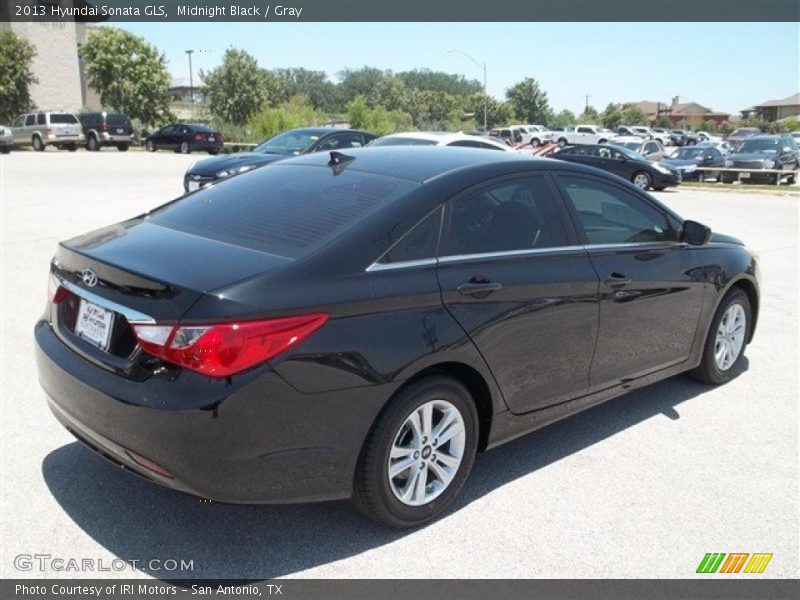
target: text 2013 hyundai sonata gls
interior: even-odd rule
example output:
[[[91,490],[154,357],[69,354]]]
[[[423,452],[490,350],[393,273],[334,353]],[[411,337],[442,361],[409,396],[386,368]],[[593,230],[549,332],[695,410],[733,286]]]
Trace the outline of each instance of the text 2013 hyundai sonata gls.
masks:
[[[252,503],[351,498],[366,514],[391,526],[415,526],[440,514],[465,483],[476,453],[642,385],[688,370],[710,383],[730,380],[755,329],[759,303],[757,259],[738,241],[681,218],[626,181],[585,166],[473,149],[429,148],[378,148],[300,157],[245,174],[172,202],[147,214],[61,243],[52,262],[49,307],[35,328],[39,374],[55,415],[75,436],[111,460],[157,483],[218,501]]]

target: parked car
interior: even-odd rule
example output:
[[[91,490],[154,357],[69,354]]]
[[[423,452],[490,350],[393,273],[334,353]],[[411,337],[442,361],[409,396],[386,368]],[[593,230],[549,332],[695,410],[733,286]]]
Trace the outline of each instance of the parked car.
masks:
[[[652,128],[653,135],[653,139],[659,141],[665,146],[670,146],[675,145],[675,137],[669,129],[658,127],[654,127],[656,128]]]
[[[723,140],[724,141],[703,141],[696,144],[696,147],[711,147],[719,149],[724,155],[730,154],[733,150],[732,146],[728,142]]]
[[[552,158],[591,166],[611,173],[631,182],[638,188],[642,190],[654,189],[660,192],[668,187],[677,186],[680,182],[680,177],[678,172],[656,162],[649,161],[637,153],[623,146],[618,146],[613,143],[598,145],[569,146],[552,155]]]
[[[676,145],[680,146],[693,145],[697,144],[700,141],[696,133],[690,130],[673,130],[673,133],[679,141]]]
[[[643,138],[647,136],[638,132],[631,126],[617,126],[613,131],[616,136],[633,137],[638,137]]]
[[[635,152],[647,160],[658,161],[662,160],[666,156],[666,151],[663,145],[659,142],[655,140],[644,139],[640,137],[621,136],[613,139],[609,142],[617,146],[623,146]]]
[[[608,141],[612,137],[608,131],[598,126],[592,125],[577,125],[574,130],[568,131],[562,131],[554,134],[553,141],[557,142],[560,146],[590,144],[602,144]]]
[[[761,135],[762,131],[758,128],[752,127],[746,127],[742,128],[739,128],[735,130],[724,139],[736,150],[740,147],[745,140],[756,135]]]
[[[710,142],[705,142],[692,146],[679,148],[676,153],[661,162],[663,164],[679,172],[682,181],[703,178],[713,178],[719,181],[721,176],[721,171],[712,171],[698,170],[698,168],[725,167],[726,154],[719,148],[712,146]]]
[[[376,138],[374,134],[358,130],[329,128],[299,128],[286,131],[266,140],[249,152],[240,152],[202,160],[190,166],[184,176],[184,190],[189,192],[216,182],[222,179],[292,156],[322,151],[349,149],[364,146]]]
[[[536,147],[552,142],[553,132],[546,127],[539,125],[532,124],[527,126],[528,131],[531,135],[530,142],[531,146]]]
[[[797,141],[800,141],[800,131],[794,131],[789,134]]]
[[[800,154],[796,140],[789,134],[781,135],[758,135],[747,137],[735,152],[729,155],[725,163],[725,167],[748,170],[740,173],[729,172],[723,173],[722,182],[729,183],[738,180],[760,183],[778,183],[783,178],[783,173],[767,173],[762,170],[774,170],[791,171],[788,175],[788,183],[795,184],[797,177],[797,171],[800,166]]]
[[[654,139],[654,133],[651,128],[643,126],[632,126],[632,130],[638,135],[646,139]]]
[[[300,156],[249,172],[169,203],[141,216],[60,243],[50,267],[50,291],[45,313],[34,329],[38,375],[54,414],[78,439],[110,460],[155,483],[213,501],[249,503],[352,499],[359,509],[378,522],[395,527],[419,526],[443,513],[467,480],[477,453],[625,393],[686,371],[709,384],[724,384],[739,373],[758,320],[760,275],[756,255],[737,240],[681,217],[639,189],[609,174],[568,162],[454,148],[375,148]]]
[[[13,135],[12,130],[8,127],[0,125],[0,153],[6,154],[10,152],[13,147]]]
[[[437,146],[464,147],[511,152],[516,152],[501,139],[491,136],[477,137],[462,133],[438,132],[403,132],[380,137],[369,144],[370,147],[404,146]]]
[[[724,137],[703,131],[697,131],[696,134],[699,143],[706,142],[720,142],[724,141]]]
[[[103,111],[82,113],[78,115],[86,141],[86,149],[90,151],[98,151],[104,146],[114,146],[120,151],[127,151],[134,139],[134,131],[129,117],[120,113]]]
[[[85,139],[80,123],[74,114],[62,111],[39,111],[20,115],[16,118],[11,127],[15,146],[25,146],[30,144],[37,151],[44,151],[49,145],[70,151],[75,151],[78,145],[83,143]]]
[[[145,147],[150,153],[162,149],[166,149],[185,154],[189,154],[195,150],[207,152],[212,155],[219,154],[223,147],[223,134],[215,131],[204,125],[200,124],[177,123],[165,127],[146,137],[145,142]]]
[[[494,138],[507,145],[512,146],[518,144],[523,144],[528,143],[528,139],[527,130],[523,133],[522,129],[516,126],[511,127],[507,127],[491,129],[488,134],[490,137]]]

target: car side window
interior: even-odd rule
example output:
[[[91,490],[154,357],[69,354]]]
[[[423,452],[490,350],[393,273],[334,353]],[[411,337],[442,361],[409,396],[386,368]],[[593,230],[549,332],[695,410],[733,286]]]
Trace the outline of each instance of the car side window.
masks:
[[[464,255],[495,252],[535,249],[562,246],[568,243],[555,201],[543,176],[539,175],[516,178],[496,183],[448,202],[448,213],[440,250],[440,256]]]
[[[379,260],[379,264],[388,264],[426,259],[435,257],[440,231],[442,208],[440,207],[426,217],[405,235]]]
[[[25,121],[25,115],[19,115],[15,120],[12,125],[12,127],[22,127]]]
[[[25,125],[26,126],[33,126],[35,123],[35,116],[34,114],[30,114],[26,116]]]
[[[37,125],[46,125],[46,115],[43,113],[38,113],[37,116]]]
[[[677,234],[670,225],[666,216],[635,195],[621,188],[593,179],[563,175],[559,175],[559,179],[565,189],[568,198],[574,207],[579,219],[579,224],[583,230],[589,244],[611,244],[677,241]]]
[[[479,141],[467,140],[456,140],[456,141],[449,143],[448,146],[455,147],[468,147],[486,149],[497,150],[501,151],[502,149],[495,146],[491,144],[486,144]]]

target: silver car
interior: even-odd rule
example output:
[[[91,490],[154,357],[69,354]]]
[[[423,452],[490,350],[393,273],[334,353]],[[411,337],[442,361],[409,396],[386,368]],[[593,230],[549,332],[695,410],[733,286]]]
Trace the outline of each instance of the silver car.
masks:
[[[17,117],[12,125],[13,141],[15,146],[25,146],[31,144],[36,151],[44,151],[49,144],[58,148],[73,151],[77,149],[78,144],[83,144],[85,139],[80,122],[74,114],[62,111],[40,111],[23,114]]]
[[[11,129],[8,127],[0,125],[0,153],[7,154],[13,146],[13,135]]]

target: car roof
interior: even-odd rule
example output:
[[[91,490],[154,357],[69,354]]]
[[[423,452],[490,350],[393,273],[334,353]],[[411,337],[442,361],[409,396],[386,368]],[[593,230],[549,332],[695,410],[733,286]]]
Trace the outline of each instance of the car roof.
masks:
[[[422,131],[418,132],[404,132],[386,135],[382,138],[418,139],[435,142],[438,146],[445,146],[453,142],[465,140],[473,141],[477,139],[504,150],[509,149],[505,145],[488,138],[483,135],[479,136],[467,134],[461,132]],[[513,127],[500,127],[496,130],[505,129],[510,129]]]
[[[619,136],[611,139],[609,143],[644,143],[651,140],[645,140],[640,137],[636,136]]]
[[[348,149],[335,154],[354,157],[354,160],[342,168],[403,179],[421,183],[446,173],[469,167],[483,165],[489,163],[531,163],[545,160],[514,152],[500,152],[470,148],[431,146],[380,146],[376,147]],[[319,167],[330,167],[331,152],[318,152],[280,161],[276,165],[303,165]]]
[[[308,127],[304,128],[296,128],[284,131],[279,133],[296,132],[309,133],[309,134],[322,136],[323,135],[335,133],[370,133],[365,131],[347,128],[325,127]]]

